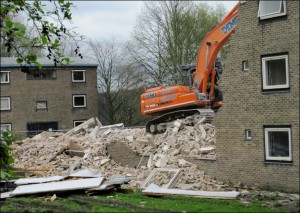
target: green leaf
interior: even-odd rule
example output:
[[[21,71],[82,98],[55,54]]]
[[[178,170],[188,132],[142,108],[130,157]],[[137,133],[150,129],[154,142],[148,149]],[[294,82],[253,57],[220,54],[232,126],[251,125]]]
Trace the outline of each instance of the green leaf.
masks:
[[[3,14],[5,14],[3,13],[7,11],[11,11],[16,7],[12,5],[5,6],[1,5],[0,9],[0,13]]]
[[[10,29],[11,28],[13,27],[13,22],[9,20],[6,20],[5,23],[6,27]]]
[[[26,56],[26,57],[29,61],[34,62],[37,60],[37,56],[35,55],[30,55]]]
[[[10,165],[14,163],[14,159],[10,157],[9,159],[8,157],[8,164]]]
[[[42,66],[39,62],[35,61],[34,63],[40,70],[42,67]]]
[[[46,36],[43,36],[41,37],[43,44],[47,44],[48,42],[48,40]]]
[[[21,24],[23,23],[17,22],[15,24],[16,29],[17,27],[19,31],[23,33],[27,32],[26,31],[26,29],[25,25]]]
[[[23,61],[23,59],[19,58],[15,61],[19,64],[21,64]]]

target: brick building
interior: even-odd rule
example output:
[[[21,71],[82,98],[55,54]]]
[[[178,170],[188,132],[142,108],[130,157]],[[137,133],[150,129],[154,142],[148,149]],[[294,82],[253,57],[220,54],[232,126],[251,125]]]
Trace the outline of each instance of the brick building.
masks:
[[[70,129],[88,119],[98,115],[97,92],[97,64],[83,59],[73,59],[73,63],[64,67],[54,67],[53,62],[47,58],[38,59],[43,66],[41,72],[35,67],[29,67],[28,73],[21,72],[20,64],[16,64],[16,58],[8,57],[1,57],[1,70],[0,74],[1,84],[1,129],[9,128],[18,135],[25,136],[35,134],[44,130],[65,130]]]
[[[215,161],[203,160],[197,163],[212,176],[235,183],[241,182],[246,185],[254,185],[266,189],[299,192],[299,66],[299,1],[256,1],[243,1],[239,8],[238,27],[229,42],[229,51],[226,61],[226,66],[220,82],[220,86],[224,97],[224,105],[217,113],[214,120],[217,130],[217,155]]]

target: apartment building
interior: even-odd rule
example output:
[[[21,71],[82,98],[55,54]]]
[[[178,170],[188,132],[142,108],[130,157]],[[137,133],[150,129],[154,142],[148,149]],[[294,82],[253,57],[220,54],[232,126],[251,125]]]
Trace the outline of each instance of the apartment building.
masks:
[[[2,57],[0,70],[1,90],[1,130],[8,128],[18,135],[25,137],[34,135],[44,130],[53,131],[61,131],[70,129],[90,118],[98,116],[97,91],[97,64],[88,60],[80,59],[72,59],[74,62],[64,67],[54,66],[53,62],[47,58],[40,58],[39,61],[43,66],[41,70],[33,66],[28,66],[26,73],[21,71],[21,65],[16,63],[16,58],[10,57]]]
[[[299,79],[300,75],[299,60],[299,1],[290,1],[282,0],[272,1],[250,0],[241,2],[238,11],[237,29],[229,41],[229,49],[226,61],[226,66],[219,85],[223,92],[224,104],[217,113],[214,122],[216,129],[217,142],[216,146],[217,152],[216,160],[203,160],[198,162],[203,169],[216,178],[234,183],[240,182],[245,185],[250,185],[265,189],[299,192],[299,95]]]

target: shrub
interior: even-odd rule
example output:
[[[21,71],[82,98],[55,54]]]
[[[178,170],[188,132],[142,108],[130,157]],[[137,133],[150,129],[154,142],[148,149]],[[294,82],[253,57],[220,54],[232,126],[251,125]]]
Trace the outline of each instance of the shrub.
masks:
[[[0,131],[0,141],[1,145],[0,150],[0,159],[1,177],[2,181],[3,179],[6,180],[10,178],[14,175],[14,172],[12,168],[12,164],[14,163],[14,159],[12,155],[11,156],[11,152],[13,149],[9,146],[11,145],[14,140],[15,142],[16,137],[10,130]]]

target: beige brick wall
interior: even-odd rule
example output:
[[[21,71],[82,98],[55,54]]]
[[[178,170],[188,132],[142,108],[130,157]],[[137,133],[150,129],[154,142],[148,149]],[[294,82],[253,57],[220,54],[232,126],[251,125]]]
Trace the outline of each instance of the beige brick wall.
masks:
[[[218,112],[214,121],[217,128],[217,159],[214,167],[207,167],[207,171],[220,179],[236,182],[240,181],[247,185],[256,185],[262,188],[288,191],[299,192],[299,1],[287,1],[287,16],[263,21],[259,21],[258,15],[258,1],[247,1],[239,7],[238,28],[230,40],[230,48],[227,59],[226,65],[220,85],[224,98],[224,105]],[[286,164],[278,162],[274,163],[266,163],[265,158],[264,131],[264,125],[290,125],[292,134],[292,162]],[[283,91],[273,91],[263,92],[262,85],[261,55],[282,53],[288,52],[290,89]],[[245,140],[245,129],[251,129],[253,137],[251,141]],[[242,63],[245,59],[249,61],[249,71],[242,72]],[[205,165],[202,161],[198,163]]]
[[[10,71],[10,84],[1,84],[1,96],[11,96],[11,111],[1,111],[1,123],[12,123],[12,130],[18,134],[19,131],[27,131],[27,122],[49,122],[54,121],[58,122],[58,128],[63,130],[73,128],[73,120],[87,119],[98,116],[97,91],[97,80],[96,67],[76,67],[56,68],[57,79],[47,79],[27,80],[25,73],[21,72],[19,68],[3,68],[2,66],[1,71]],[[87,106],[86,108],[73,108],[72,103],[72,94],[86,94]],[[86,70],[86,82],[82,83],[72,83],[71,70]],[[36,101],[47,101],[48,105],[48,110],[36,110]]]

